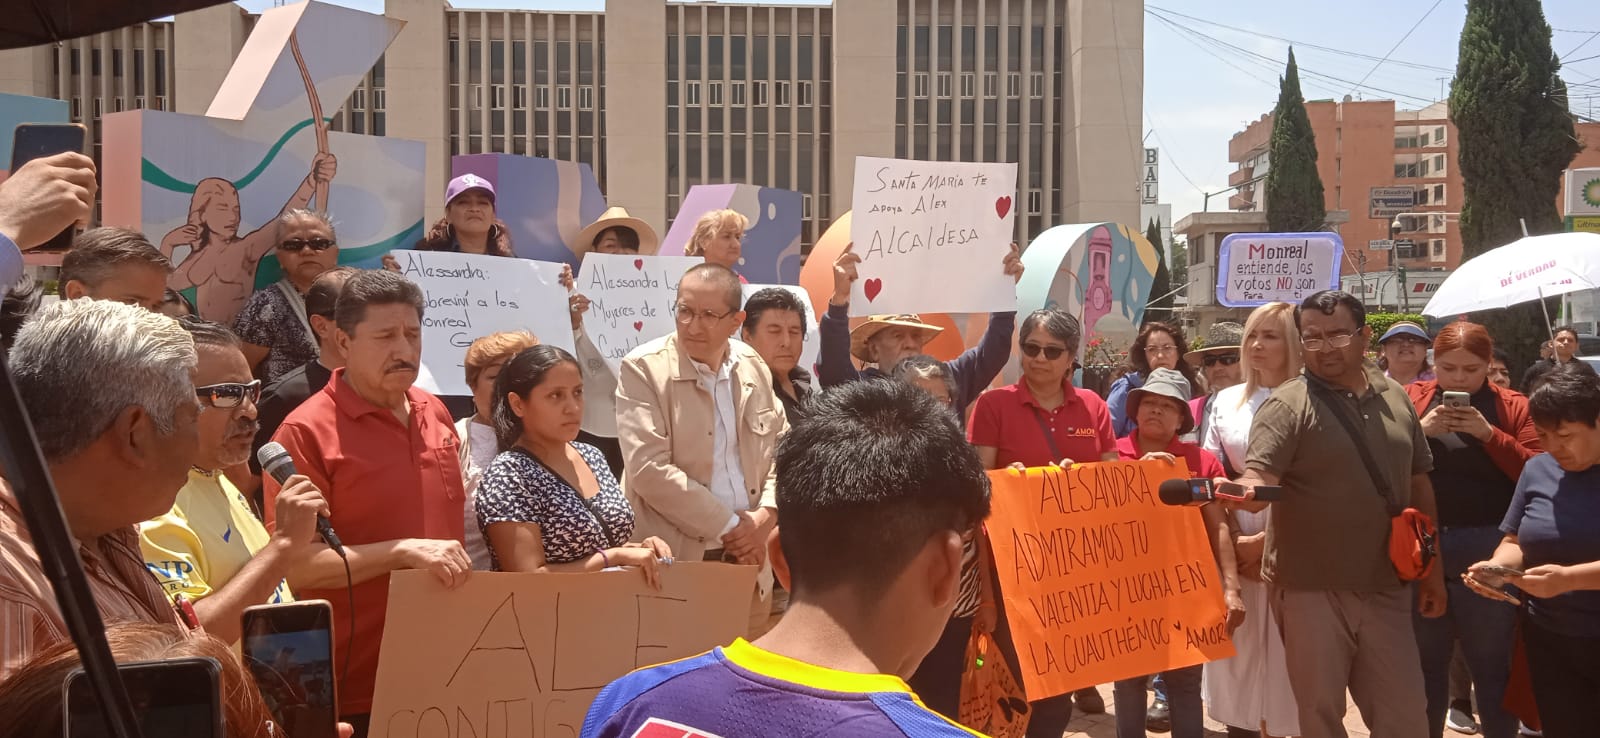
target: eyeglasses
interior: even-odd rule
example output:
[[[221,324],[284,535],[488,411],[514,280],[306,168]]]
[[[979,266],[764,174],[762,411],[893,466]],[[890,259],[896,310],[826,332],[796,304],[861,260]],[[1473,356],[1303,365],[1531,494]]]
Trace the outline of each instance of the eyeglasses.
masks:
[[[1237,364],[1240,360],[1240,356],[1235,354],[1227,354],[1225,355],[1209,355],[1204,357],[1203,361],[1203,365],[1208,368],[1218,364],[1225,366],[1231,366]]]
[[[1351,332],[1346,331],[1331,334],[1324,338],[1307,338],[1302,340],[1302,345],[1305,351],[1321,351],[1327,348],[1344,348],[1350,345],[1355,334]]]
[[[1028,342],[1020,344],[1021,351],[1028,357],[1037,357],[1042,351],[1047,360],[1054,361],[1059,359],[1068,350],[1064,347],[1054,346],[1042,346],[1038,344]]]
[[[288,239],[279,243],[278,249],[282,251],[303,251],[308,248],[316,252],[324,251],[336,245],[333,240],[322,238],[314,238],[310,239]]]
[[[1145,353],[1150,356],[1157,356],[1177,352],[1177,347],[1174,345],[1167,345],[1163,346],[1146,346]]]
[[[218,409],[231,409],[239,407],[247,397],[253,405],[260,402],[262,387],[260,380],[254,380],[248,383],[221,383],[194,388],[197,396],[207,406]]]
[[[675,318],[677,323],[681,325],[688,325],[695,322],[704,321],[714,324],[738,312],[734,310],[719,314],[709,310],[698,312],[680,303],[675,308]]]

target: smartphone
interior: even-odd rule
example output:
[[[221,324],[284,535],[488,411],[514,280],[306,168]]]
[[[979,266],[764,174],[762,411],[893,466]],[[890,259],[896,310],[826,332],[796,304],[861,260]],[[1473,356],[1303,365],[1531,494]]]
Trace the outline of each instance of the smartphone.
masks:
[[[17,125],[14,132],[10,172],[14,172],[29,161],[66,152],[85,152],[87,143],[87,129],[81,124],[45,124],[26,123]],[[41,249],[67,250],[79,230],[75,225],[69,227],[46,243],[41,245]]]
[[[221,665],[212,658],[195,657],[122,664],[117,667],[139,721],[141,733],[146,736],[194,736],[198,738],[224,738],[224,720],[220,694]],[[112,735],[86,672],[81,667],[69,673],[64,686],[64,733],[69,738],[103,738]]]
[[[332,608],[326,599],[249,607],[242,614],[242,655],[274,717],[280,733],[295,738],[337,738],[337,698],[333,654]]]
[[[1443,404],[1452,408],[1466,408],[1470,407],[1470,395],[1464,392],[1447,391],[1443,393]]]

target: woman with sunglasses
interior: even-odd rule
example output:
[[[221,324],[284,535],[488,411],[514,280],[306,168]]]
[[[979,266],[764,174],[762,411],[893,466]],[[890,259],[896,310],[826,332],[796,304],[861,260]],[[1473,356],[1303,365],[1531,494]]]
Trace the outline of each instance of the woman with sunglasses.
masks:
[[[1019,335],[1022,377],[1016,384],[984,392],[976,402],[967,433],[985,468],[1067,466],[1075,462],[1116,461],[1118,454],[1106,405],[1094,392],[1075,387],[1071,379],[1083,330],[1077,318],[1057,308],[1034,311],[1021,324]],[[1028,738],[1061,738],[1075,702],[1083,713],[1104,713],[1104,703],[1094,686],[1070,695],[1062,695],[1033,702],[1033,713],[1027,733]],[[989,597],[976,611],[976,628],[998,632],[996,640],[1013,666],[1019,664],[1004,616]]]
[[[1128,415],[1126,407],[1129,393],[1143,385],[1145,379],[1153,369],[1162,368],[1179,371],[1193,388],[1197,379],[1192,368],[1184,359],[1187,343],[1183,330],[1179,327],[1160,322],[1148,322],[1142,327],[1129,351],[1128,358],[1129,364],[1124,374],[1114,382],[1106,400],[1113,422],[1113,429],[1117,437],[1129,435],[1137,421]]]
[[[244,354],[255,375],[267,384],[318,357],[318,342],[306,312],[304,296],[317,276],[337,265],[339,252],[334,229],[326,214],[307,210],[290,210],[281,215],[276,223],[277,241],[276,254],[284,276],[279,281],[254,293],[234,320],[233,328],[242,341]]]

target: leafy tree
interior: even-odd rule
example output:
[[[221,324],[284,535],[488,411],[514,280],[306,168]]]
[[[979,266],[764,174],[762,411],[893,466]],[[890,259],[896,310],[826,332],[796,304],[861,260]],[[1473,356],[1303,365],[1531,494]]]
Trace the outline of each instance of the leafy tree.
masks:
[[[1273,116],[1273,128],[1270,140],[1270,167],[1266,181],[1266,213],[1270,230],[1275,233],[1323,231],[1326,216],[1323,185],[1318,172],[1316,143],[1301,91],[1296,62],[1291,47],[1285,74],[1280,80],[1280,94]]]
[[[1169,282],[1184,288],[1183,293],[1187,296],[1189,283],[1188,272],[1188,262],[1186,242],[1174,240],[1171,243],[1171,257],[1169,269]]]
[[[1171,312],[1176,297],[1172,293],[1170,273],[1164,253],[1165,249],[1158,220],[1150,220],[1145,237],[1155,247],[1158,261],[1149,295],[1147,311],[1153,313],[1151,319],[1165,321],[1175,319]]]

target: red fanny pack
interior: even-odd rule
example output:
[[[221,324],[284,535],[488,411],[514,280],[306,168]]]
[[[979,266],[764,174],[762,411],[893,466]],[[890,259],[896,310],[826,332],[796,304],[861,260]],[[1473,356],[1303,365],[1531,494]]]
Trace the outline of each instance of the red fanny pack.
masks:
[[[1415,581],[1423,579],[1430,573],[1438,558],[1437,535],[1435,524],[1428,516],[1413,508],[1406,508],[1391,518],[1391,529],[1389,541],[1389,554],[1396,573],[1403,581]]]

